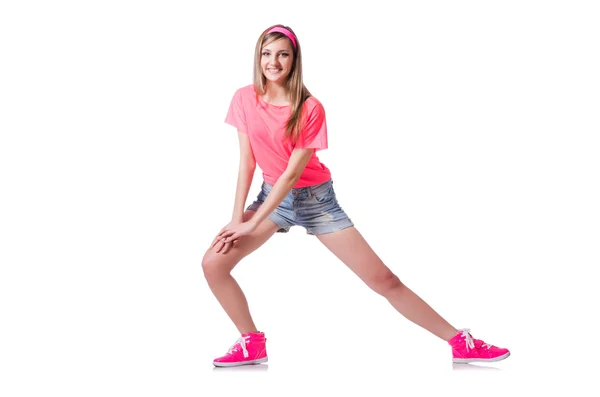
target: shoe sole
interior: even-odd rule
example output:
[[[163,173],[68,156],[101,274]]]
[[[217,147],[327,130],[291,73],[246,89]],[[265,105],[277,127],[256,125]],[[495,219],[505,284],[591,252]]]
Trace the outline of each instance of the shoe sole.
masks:
[[[264,358],[240,362],[213,362],[213,365],[219,367],[230,367],[246,365],[251,365],[263,363],[268,361],[268,357],[264,357]]]
[[[510,356],[510,352],[508,352],[504,354],[504,355],[493,358],[487,359],[476,358],[472,359],[466,358],[453,358],[453,363],[460,363],[481,362],[494,362],[502,360]]]

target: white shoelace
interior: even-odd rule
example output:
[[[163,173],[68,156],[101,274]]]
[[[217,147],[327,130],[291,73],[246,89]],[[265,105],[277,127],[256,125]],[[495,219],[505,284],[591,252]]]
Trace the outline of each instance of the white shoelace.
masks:
[[[462,335],[465,337],[465,341],[467,346],[467,351],[470,349],[468,348],[472,349],[475,347],[473,338],[470,334],[470,329],[459,329],[459,331],[462,331]],[[492,345],[485,343],[484,342],[482,346],[486,347],[490,349]]]
[[[246,340],[244,337],[240,337],[230,348],[228,352],[229,353],[231,353],[238,344],[242,347],[243,354],[246,359],[249,355],[248,352],[246,348]]]

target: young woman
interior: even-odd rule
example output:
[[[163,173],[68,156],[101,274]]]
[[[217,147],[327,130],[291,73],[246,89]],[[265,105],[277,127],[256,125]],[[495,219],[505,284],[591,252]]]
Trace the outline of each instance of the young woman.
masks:
[[[234,366],[267,362],[266,339],[264,333],[259,332],[250,314],[247,301],[241,289],[230,273],[237,263],[262,245],[277,232],[284,233],[296,225],[304,227],[309,235],[314,235],[372,289],[386,298],[396,310],[408,319],[450,344],[454,362],[497,361],[510,356],[509,351],[473,338],[467,329],[457,329],[452,326],[411,290],[383,263],[358,231],[337,200],[330,171],[317,157],[316,151],[327,148],[327,132],[325,112],[322,104],[304,87],[302,75],[302,57],[300,43],[290,27],[275,24],[261,34],[256,43],[253,84],[238,89],[233,96],[225,121],[237,128],[240,148],[240,166],[232,220],[217,235],[204,256],[202,263],[205,276],[213,293],[239,331],[241,336],[225,355],[214,360],[214,366]],[[262,188],[255,201],[243,211],[257,162],[263,172]]]

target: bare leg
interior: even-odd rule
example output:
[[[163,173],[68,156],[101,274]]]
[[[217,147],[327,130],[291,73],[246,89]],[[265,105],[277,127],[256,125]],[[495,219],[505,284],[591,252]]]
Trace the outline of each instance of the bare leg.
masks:
[[[404,284],[398,278],[381,260],[375,253],[355,227],[350,227],[340,231],[316,236],[324,245],[356,274],[373,290],[386,298],[396,310],[409,320],[429,331],[445,341],[451,339],[458,331],[436,312],[424,301]]]
[[[242,237],[237,245],[225,253],[221,252],[217,253],[222,244],[218,243],[205,253],[202,263],[205,276],[211,290],[240,333],[258,332],[250,313],[247,300],[240,286],[230,273],[240,260],[264,244],[279,228],[276,224],[266,218],[253,233]],[[244,221],[249,220],[256,212],[247,210],[244,215]]]
[[[227,314],[241,334],[258,331],[249,311],[249,306],[245,295],[236,280],[229,274],[222,276],[220,279],[212,278],[209,284],[211,290]]]

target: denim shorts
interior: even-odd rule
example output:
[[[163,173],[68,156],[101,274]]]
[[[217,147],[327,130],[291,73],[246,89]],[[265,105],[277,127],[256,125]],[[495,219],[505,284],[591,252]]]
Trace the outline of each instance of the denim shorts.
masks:
[[[300,188],[293,188],[274,211],[267,217],[281,228],[276,232],[287,233],[293,225],[299,225],[304,227],[309,235],[325,234],[344,229],[354,225],[339,205],[333,187],[333,180],[316,185]],[[263,181],[260,192],[254,202],[245,209],[247,210],[257,211],[274,186]]]

